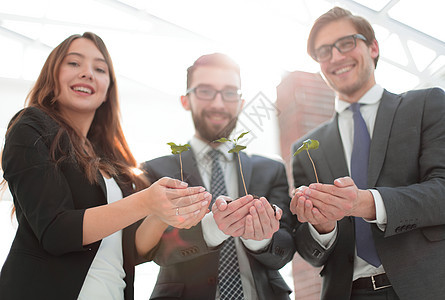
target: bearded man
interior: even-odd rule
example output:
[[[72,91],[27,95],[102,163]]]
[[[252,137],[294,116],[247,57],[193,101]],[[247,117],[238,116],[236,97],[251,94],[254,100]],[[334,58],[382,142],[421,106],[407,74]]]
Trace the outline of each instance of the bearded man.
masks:
[[[165,225],[164,231],[155,233],[159,235],[159,242],[148,255],[160,266],[160,271],[151,299],[289,299],[290,290],[278,270],[292,259],[295,249],[290,230],[296,221],[289,209],[288,183],[283,163],[255,155],[249,156],[244,153],[227,153],[231,146],[227,143],[221,144],[214,141],[223,137],[228,138],[236,126],[238,116],[242,109],[244,101],[241,97],[241,83],[239,66],[225,54],[215,53],[199,57],[187,71],[187,90],[185,95],[181,96],[181,102],[184,109],[191,112],[195,127],[195,135],[190,139],[191,151],[181,153],[185,181],[191,186],[203,186],[212,193],[211,211],[195,226],[188,229],[176,229]],[[143,167],[152,181],[164,176],[181,179],[179,155],[171,155],[144,162]],[[248,192],[262,197],[258,198],[245,194],[239,168],[237,155],[239,155]]]

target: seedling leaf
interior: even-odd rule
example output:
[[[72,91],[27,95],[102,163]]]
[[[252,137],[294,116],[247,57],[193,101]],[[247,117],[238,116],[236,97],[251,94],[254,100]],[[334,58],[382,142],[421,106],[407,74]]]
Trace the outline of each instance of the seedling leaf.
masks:
[[[168,142],[170,143],[166,143],[170,146],[172,153],[173,154],[179,154],[180,163],[181,179],[183,182],[183,175],[182,160],[181,153],[189,150],[192,147],[188,144],[180,145],[176,145],[176,144],[172,142]]]
[[[220,139],[213,141],[216,142],[222,143],[230,141],[229,139],[225,138],[220,138]]]
[[[302,142],[304,143],[296,150],[296,152],[292,155],[295,156],[300,153],[304,150],[306,150],[307,153],[310,160],[312,164],[317,182],[318,184],[318,176],[316,170],[315,165],[309,153],[310,148],[312,150],[318,149],[319,145],[319,141],[315,140],[308,139]]]
[[[242,150],[246,149],[246,146],[239,145],[235,145],[233,148],[228,151],[228,153],[238,153]]]
[[[248,132],[244,132],[240,134],[236,140],[237,141],[238,141],[244,137],[244,136],[250,132],[251,131],[246,131]]]
[[[219,139],[214,141],[215,142],[223,143],[226,142],[231,142],[234,144],[233,148],[228,151],[228,153],[238,153],[242,150],[246,149],[246,146],[240,145],[237,144],[239,140],[243,138],[244,136],[250,132],[251,131],[249,131],[241,133],[237,138],[232,139],[222,138]],[[244,189],[247,196],[247,190],[244,179],[241,162],[239,154],[238,156],[238,158],[241,176],[244,187]]]

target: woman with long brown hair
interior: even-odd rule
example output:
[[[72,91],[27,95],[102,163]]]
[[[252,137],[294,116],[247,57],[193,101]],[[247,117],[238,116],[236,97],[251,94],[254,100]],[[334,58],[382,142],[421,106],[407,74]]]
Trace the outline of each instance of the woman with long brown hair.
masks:
[[[188,188],[185,183],[169,178],[163,178],[149,186],[143,175],[137,175],[137,164],[127,145],[120,123],[116,80],[111,60],[104,43],[97,35],[87,32],[82,35],[71,35],[51,52],[36,82],[27,99],[27,106],[12,119],[7,131],[2,158],[4,176],[13,197],[18,223],[18,229],[9,254],[3,266],[0,276],[0,294],[2,299],[133,299],[134,266],[145,253],[156,244],[148,232],[162,222],[181,228],[188,228],[199,222],[206,212],[211,196],[201,187]]]

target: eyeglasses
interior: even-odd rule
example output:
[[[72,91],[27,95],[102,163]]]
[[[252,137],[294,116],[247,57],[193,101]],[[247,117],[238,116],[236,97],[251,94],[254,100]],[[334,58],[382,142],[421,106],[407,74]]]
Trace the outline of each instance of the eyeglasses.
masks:
[[[186,91],[186,95],[192,92],[196,95],[196,97],[202,100],[211,101],[215,99],[217,94],[221,94],[222,100],[226,102],[238,102],[241,98],[242,93],[240,89],[227,87],[221,90],[216,89],[211,86],[205,85],[198,85],[197,87],[191,88]]]
[[[361,34],[354,34],[352,35],[346,36],[339,39],[330,45],[324,45],[315,50],[313,58],[318,62],[324,62],[330,60],[332,56],[332,49],[335,47],[339,52],[343,54],[351,51],[356,48],[356,39],[360,39],[364,41],[367,41],[366,37]]]

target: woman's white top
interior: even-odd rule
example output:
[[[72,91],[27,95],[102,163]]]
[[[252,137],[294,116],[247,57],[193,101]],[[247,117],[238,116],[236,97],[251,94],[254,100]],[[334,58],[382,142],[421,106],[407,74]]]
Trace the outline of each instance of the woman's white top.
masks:
[[[124,299],[124,291],[126,284],[124,280],[125,274],[123,267],[122,234],[121,230],[103,239],[96,255],[88,272],[81,290],[78,299],[82,300],[99,299]],[[123,198],[123,193],[113,178],[108,179],[104,177],[107,194],[107,202],[110,203],[117,201]]]

